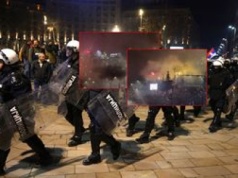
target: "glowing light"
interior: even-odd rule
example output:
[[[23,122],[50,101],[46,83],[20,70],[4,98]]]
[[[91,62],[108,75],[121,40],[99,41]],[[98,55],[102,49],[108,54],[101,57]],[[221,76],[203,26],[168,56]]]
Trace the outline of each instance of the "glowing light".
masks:
[[[150,90],[158,90],[158,84],[156,83],[151,83],[150,86]]]
[[[115,25],[113,29],[112,28],[112,32],[120,32],[120,29],[118,25]]]
[[[153,76],[156,74],[153,72],[149,73]]]
[[[143,9],[139,9],[139,16],[143,16],[144,12]]]

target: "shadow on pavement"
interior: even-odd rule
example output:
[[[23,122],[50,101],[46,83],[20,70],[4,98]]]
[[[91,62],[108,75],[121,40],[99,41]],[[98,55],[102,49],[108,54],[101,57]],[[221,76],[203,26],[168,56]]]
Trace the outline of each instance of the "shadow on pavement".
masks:
[[[102,155],[105,160],[106,158],[106,163],[108,164],[112,164],[109,166],[115,169],[118,170],[119,170],[129,166],[132,164],[133,164],[146,158],[156,154],[164,150],[160,148],[160,147],[147,144],[146,146],[137,144],[138,143],[132,140],[126,141],[119,140],[121,141],[122,147],[121,154],[117,161],[112,159],[112,154],[110,153],[110,149],[107,145],[103,148],[105,152],[104,155]]]
[[[28,150],[20,154],[26,156],[24,155],[30,154],[30,155],[19,161],[19,164],[13,166],[8,168],[7,171],[8,172],[10,173],[16,170],[21,169],[31,169],[30,173],[25,175],[20,176],[23,177],[27,177],[36,176],[52,170],[57,169],[64,166],[69,165],[73,163],[81,161],[84,157],[85,156],[76,157],[66,161],[62,161],[64,157],[63,154],[65,150],[61,148],[47,148],[47,149],[53,157],[53,162],[51,165],[42,167],[37,164],[36,163],[38,159],[36,154],[31,154],[35,152],[31,151],[33,150]]]

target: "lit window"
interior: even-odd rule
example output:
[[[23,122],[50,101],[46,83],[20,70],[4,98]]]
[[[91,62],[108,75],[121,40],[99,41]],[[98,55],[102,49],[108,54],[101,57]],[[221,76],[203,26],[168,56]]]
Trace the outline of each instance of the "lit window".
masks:
[[[37,9],[37,10],[41,10],[41,5],[39,4],[36,5]]]

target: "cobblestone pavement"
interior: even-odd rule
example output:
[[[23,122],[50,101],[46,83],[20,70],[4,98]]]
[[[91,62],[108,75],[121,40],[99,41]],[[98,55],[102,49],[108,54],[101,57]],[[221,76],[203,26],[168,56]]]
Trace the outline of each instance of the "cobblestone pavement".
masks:
[[[182,122],[181,128],[176,128],[176,138],[172,141],[168,141],[166,137],[159,137],[157,133],[163,129],[161,126],[163,114],[161,110],[156,119],[156,126],[151,135],[151,143],[139,145],[134,140],[139,137],[143,128],[145,119],[147,114],[147,107],[141,107],[135,112],[142,120],[136,125],[138,132],[132,137],[126,137],[125,127],[118,128],[115,132],[116,138],[122,142],[122,153],[120,157],[117,161],[113,161],[109,148],[105,144],[101,144],[102,147],[101,152],[103,161],[98,164],[87,166],[82,166],[82,160],[90,154],[89,131],[85,133],[83,139],[86,143],[73,147],[68,147],[67,143],[73,132],[73,127],[66,122],[63,117],[56,114],[56,108],[53,106],[39,108],[37,119],[39,121],[49,122],[45,128],[41,128],[38,132],[45,144],[56,157],[61,157],[60,162],[50,167],[42,168],[36,168],[32,162],[33,154],[27,145],[18,141],[13,140],[11,151],[6,164],[7,172],[6,177],[40,177],[69,178],[138,178],[136,177],[150,178],[238,178],[238,130],[235,123],[231,124],[223,118],[223,128],[215,133],[208,133],[208,127],[211,121],[212,114],[210,110],[205,110],[199,117],[194,118],[188,107],[186,113],[187,120]],[[85,128],[89,125],[88,114],[84,113]]]

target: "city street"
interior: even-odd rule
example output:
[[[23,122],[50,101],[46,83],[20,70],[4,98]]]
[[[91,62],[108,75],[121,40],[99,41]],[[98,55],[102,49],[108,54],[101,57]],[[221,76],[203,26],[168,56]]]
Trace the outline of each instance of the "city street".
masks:
[[[85,133],[83,139],[87,143],[73,147],[68,147],[67,143],[73,132],[73,127],[66,122],[63,117],[56,114],[56,109],[54,106],[42,107],[38,116],[50,120],[51,124],[39,131],[40,136],[46,145],[56,157],[62,157],[59,163],[46,168],[36,168],[32,162],[33,156],[27,145],[19,142],[13,143],[6,165],[7,169],[7,173],[4,177],[40,177],[69,178],[138,178],[136,177],[150,178],[238,178],[238,128],[228,128],[229,123],[223,119],[223,124],[224,128],[215,133],[209,133],[207,129],[211,121],[212,114],[210,110],[206,110],[197,118],[193,118],[192,112],[188,111],[192,108],[188,107],[186,111],[187,120],[182,122],[181,127],[176,129],[176,138],[172,141],[168,141],[166,137],[160,137],[155,134],[161,131],[161,126],[163,114],[162,110],[157,117],[156,122],[156,126],[151,135],[151,142],[147,144],[138,145],[134,140],[139,137],[144,126],[144,121],[147,114],[147,107],[141,107],[135,112],[142,120],[136,125],[138,132],[132,137],[126,137],[125,127],[117,128],[115,135],[122,143],[122,152],[121,156],[117,161],[113,161],[109,148],[103,142],[101,152],[102,158],[102,162],[98,164],[87,166],[82,165],[82,160],[91,153],[89,138],[89,130]],[[89,124],[88,115],[84,113],[84,125],[86,128]]]

